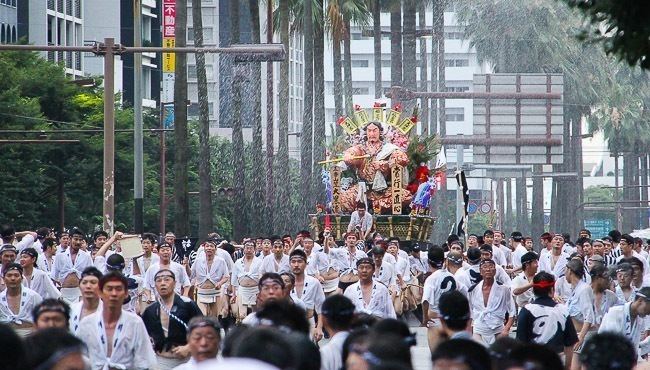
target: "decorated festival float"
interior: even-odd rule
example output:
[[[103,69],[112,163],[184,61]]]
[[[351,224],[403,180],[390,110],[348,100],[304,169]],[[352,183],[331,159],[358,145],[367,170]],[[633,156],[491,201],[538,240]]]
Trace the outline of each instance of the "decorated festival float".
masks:
[[[328,146],[325,160],[319,162],[322,166],[322,181],[326,189],[326,205],[317,205],[317,213],[311,215],[311,227],[316,235],[328,227],[336,240],[341,240],[347,231],[351,216],[359,202],[364,203],[368,212],[372,214],[375,231],[386,237],[398,237],[406,244],[413,242],[428,243],[436,217],[431,211],[431,201],[444,178],[445,167],[430,169],[428,164],[435,160],[440,148],[439,141],[435,135],[417,135],[418,111],[417,106],[410,117],[404,117],[400,104],[387,110],[383,104],[375,103],[370,112],[356,105],[353,117],[340,117],[337,123],[345,133]]]

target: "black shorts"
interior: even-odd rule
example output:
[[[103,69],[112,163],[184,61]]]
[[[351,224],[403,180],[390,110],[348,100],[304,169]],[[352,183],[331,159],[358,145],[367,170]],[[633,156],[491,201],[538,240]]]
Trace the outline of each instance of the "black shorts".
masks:
[[[344,292],[346,288],[356,283],[354,282],[343,282],[339,281],[338,286],[338,288],[342,290]]]

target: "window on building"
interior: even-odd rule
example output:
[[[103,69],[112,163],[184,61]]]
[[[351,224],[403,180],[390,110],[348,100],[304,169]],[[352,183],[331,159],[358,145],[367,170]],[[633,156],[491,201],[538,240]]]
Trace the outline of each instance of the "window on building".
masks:
[[[467,59],[446,59],[445,62],[445,66],[448,67],[465,67],[469,66],[469,60]]]
[[[195,103],[191,103],[188,107],[188,116],[191,117],[198,117],[199,115],[199,103],[197,102],[193,102]],[[213,116],[214,112],[214,103],[212,102],[208,102],[208,104],[209,116]]]
[[[389,60],[381,60],[381,67],[384,68],[390,68],[391,66],[391,61]]]
[[[350,35],[351,40],[359,40],[366,39],[363,37],[361,32],[352,32]]]
[[[445,39],[450,40],[460,40],[464,39],[464,33],[462,32],[445,32]]]
[[[352,60],[351,63],[351,67],[356,68],[367,68],[369,65],[369,61],[367,60]]]
[[[469,91],[469,86],[446,86],[445,89],[445,91],[450,92],[465,92]]]
[[[369,88],[367,87],[358,87],[352,89],[353,91],[352,90],[353,95],[369,95]]]
[[[446,121],[449,122],[461,122],[465,120],[464,113],[464,108],[447,108],[445,109]]]

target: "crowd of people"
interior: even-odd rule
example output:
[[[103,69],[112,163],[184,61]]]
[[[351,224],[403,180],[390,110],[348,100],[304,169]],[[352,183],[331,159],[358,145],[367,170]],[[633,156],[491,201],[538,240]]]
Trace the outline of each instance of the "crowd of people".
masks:
[[[416,334],[409,322],[425,327],[433,369],[621,369],[644,368],[650,344],[650,270],[645,241],[613,230],[604,238],[592,238],[588,230],[581,230],[573,242],[568,234],[543,233],[538,239],[491,229],[463,240],[452,234],[442,245],[420,245],[381,235],[361,225],[362,215],[338,243],[327,228],[317,235],[302,230],[295,235],[246,238],[239,244],[211,234],[188,252],[178,247],[174,233],[141,235],[141,254],[125,258],[121,247],[122,233],[95,232],[91,237],[76,227],[56,234],[46,227],[17,233],[11,225],[1,225],[0,270],[0,369],[321,369],[326,370],[413,369],[412,346],[416,345]]]

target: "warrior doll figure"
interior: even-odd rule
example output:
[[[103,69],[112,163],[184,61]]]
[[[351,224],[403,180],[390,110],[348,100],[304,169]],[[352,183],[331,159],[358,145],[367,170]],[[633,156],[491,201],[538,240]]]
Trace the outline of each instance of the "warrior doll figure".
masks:
[[[368,200],[372,202],[372,207],[382,213],[390,213],[392,208],[391,168],[397,165],[406,166],[409,161],[407,154],[391,143],[384,142],[382,123],[371,121],[363,129],[365,136],[365,142],[352,146],[344,152],[343,159],[347,166],[354,169],[357,174],[359,183],[352,186],[341,195],[341,207],[344,212],[353,212],[357,201],[363,199],[364,188]],[[402,205],[408,205],[411,201],[412,196],[408,190],[402,188]]]

